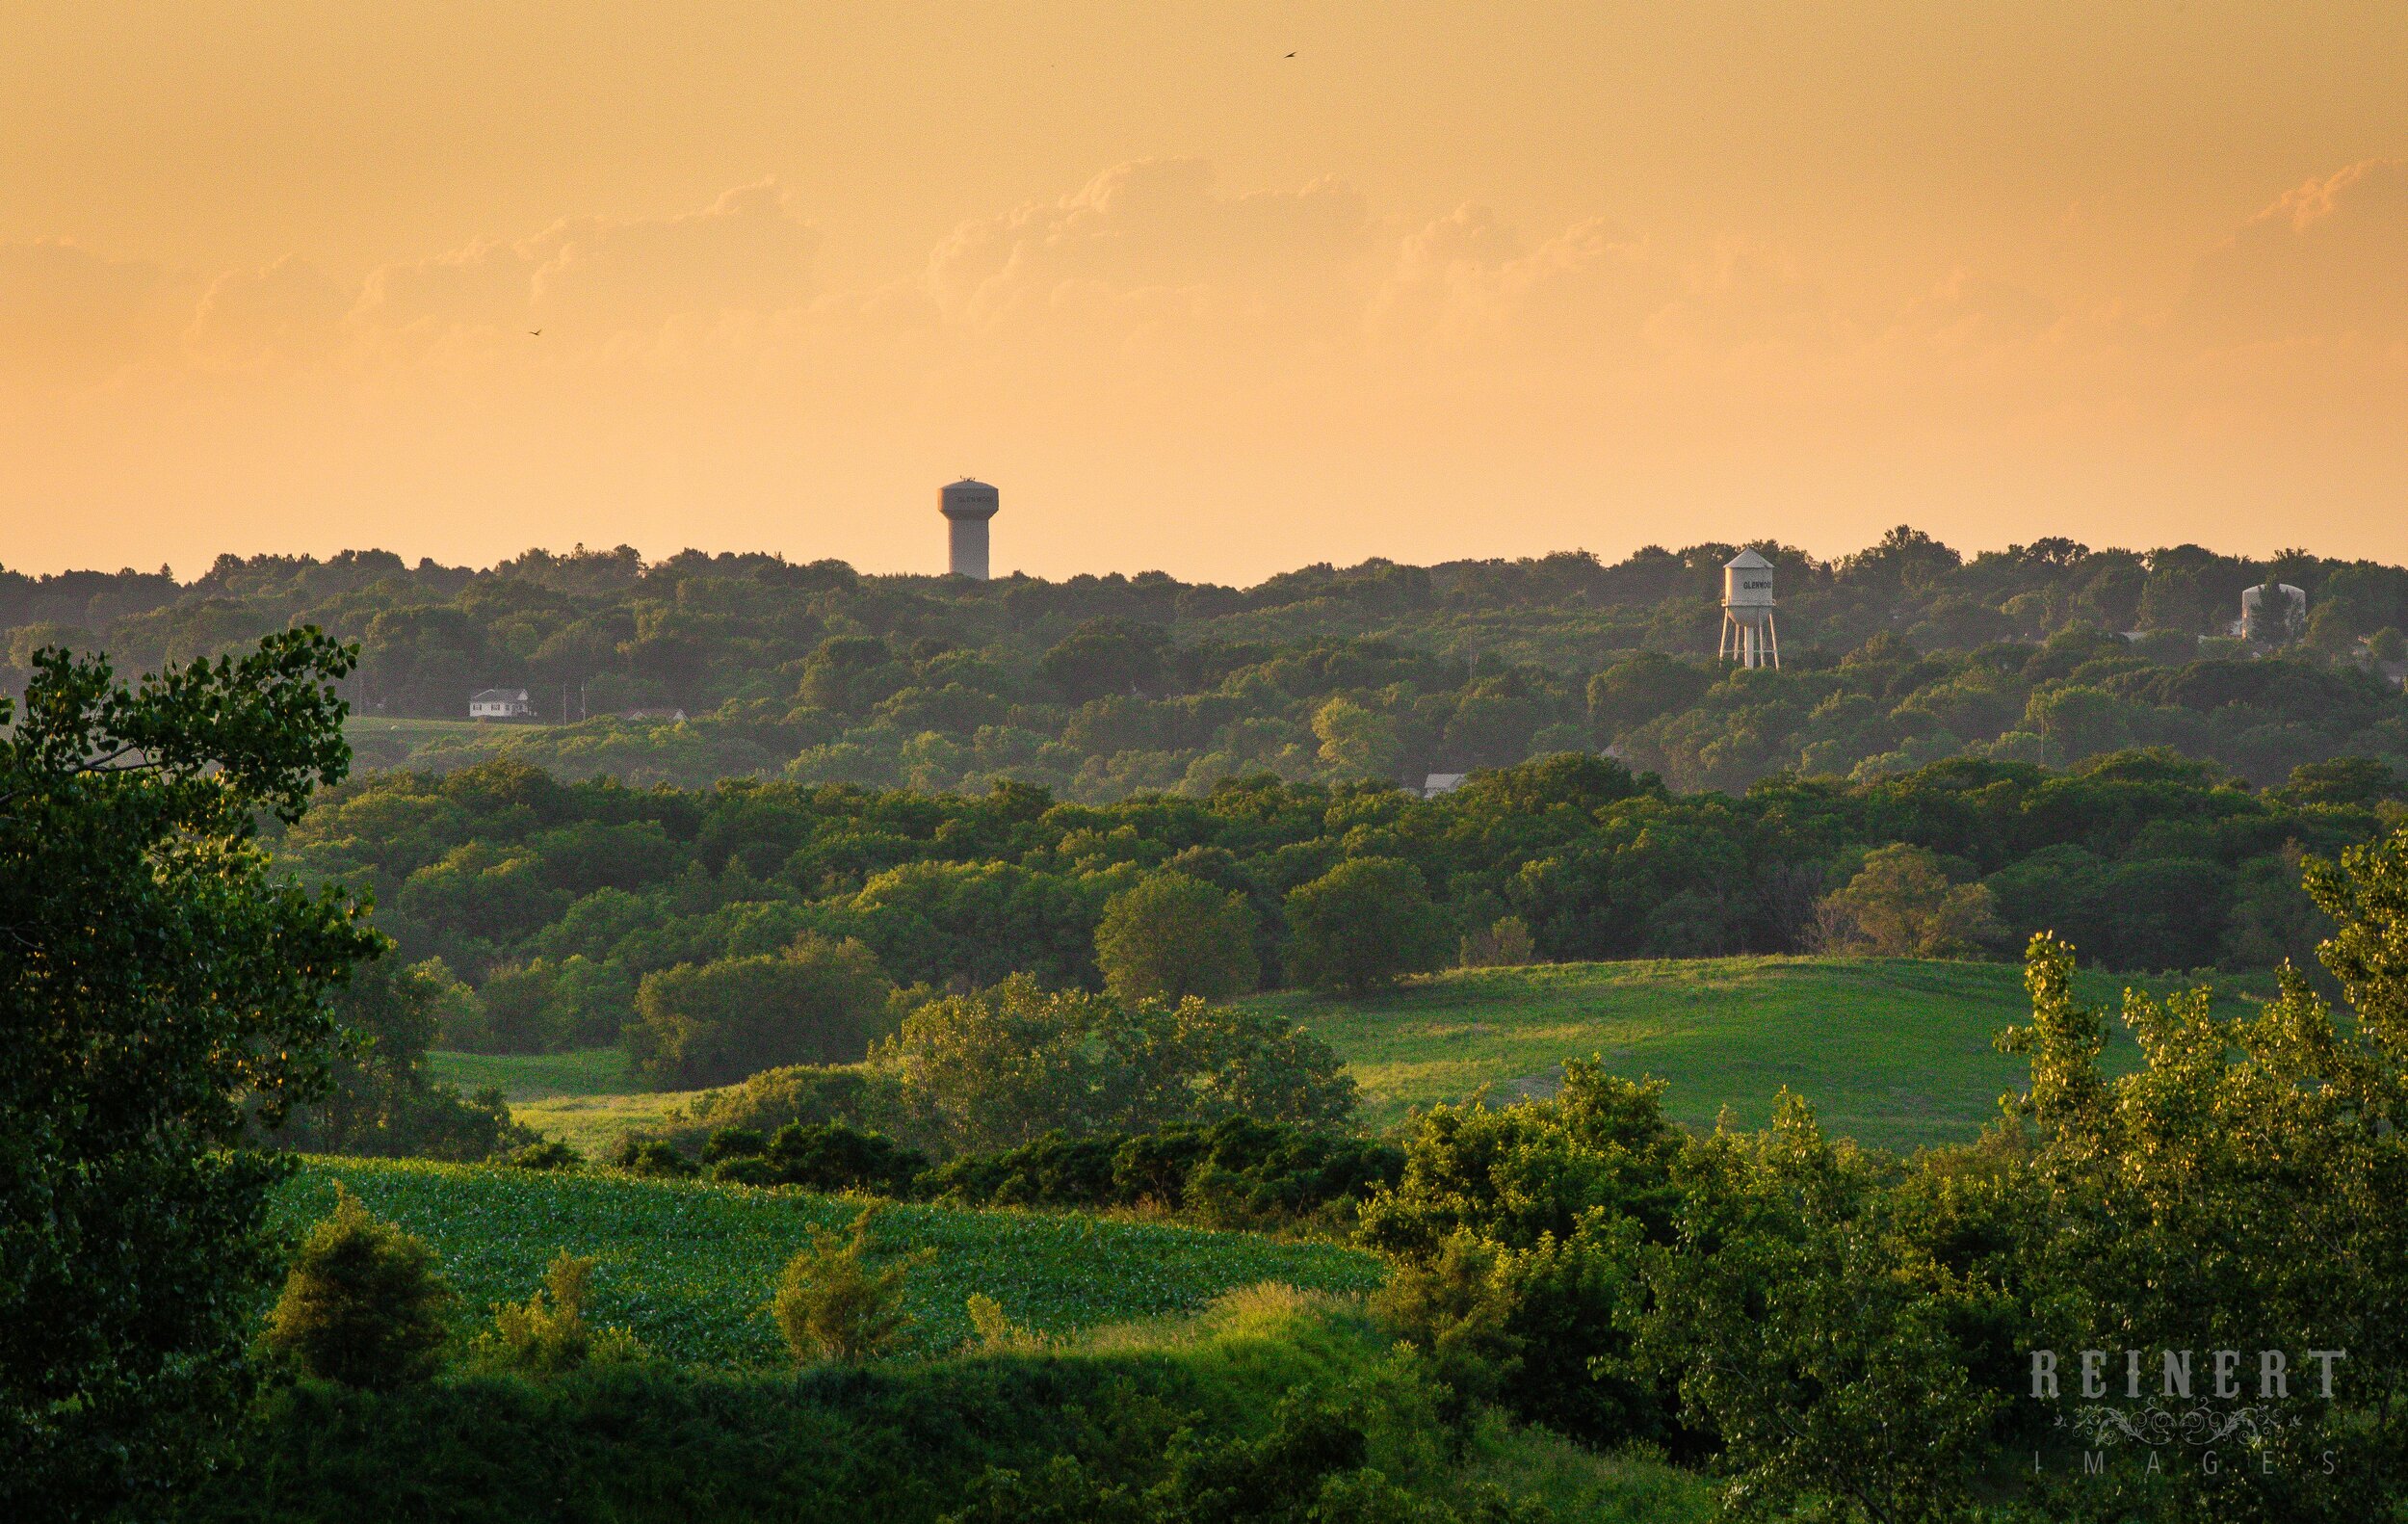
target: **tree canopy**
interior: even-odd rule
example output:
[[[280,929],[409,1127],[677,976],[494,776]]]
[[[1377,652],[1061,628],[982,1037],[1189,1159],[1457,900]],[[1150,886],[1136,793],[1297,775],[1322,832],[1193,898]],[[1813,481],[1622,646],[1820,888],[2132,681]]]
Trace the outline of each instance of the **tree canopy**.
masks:
[[[340,779],[347,764],[336,684],[352,667],[351,652],[309,629],[272,634],[245,658],[193,663],[128,686],[101,660],[39,652],[15,724],[0,737],[0,1512],[21,1518],[96,1514],[124,1504],[154,1507],[213,1432],[239,1410],[243,1347],[275,1265],[263,1225],[276,1161],[250,1150],[254,1119],[271,1125],[326,1087],[335,1028],[326,996],[378,942],[352,897],[332,887],[312,894],[275,873],[255,838],[258,819],[298,820],[314,787]]]

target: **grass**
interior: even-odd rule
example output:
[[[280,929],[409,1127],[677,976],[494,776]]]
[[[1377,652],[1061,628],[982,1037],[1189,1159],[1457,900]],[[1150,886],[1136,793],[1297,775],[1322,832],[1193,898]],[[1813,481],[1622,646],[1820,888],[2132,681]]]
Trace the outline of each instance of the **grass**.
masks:
[[[1582,963],[1453,971],[1410,982],[1358,1003],[1290,990],[1253,997],[1244,1004],[1295,1020],[1334,1046],[1363,1089],[1367,1121],[1386,1128],[1416,1108],[1465,1100],[1485,1089],[1494,1101],[1553,1092],[1565,1058],[1600,1055],[1617,1074],[1666,1078],[1670,1114],[1693,1126],[1711,1126],[1726,1105],[1742,1125],[1763,1125],[1782,1086],[1807,1097],[1829,1131],[1896,1149],[1968,1140],[1997,1115],[1997,1098],[2025,1082],[2025,1064],[1993,1048],[1997,1031],[2029,1019],[2020,965],[1908,959],[1756,957],[1705,959]],[[592,1154],[609,1149],[627,1129],[656,1128],[693,1094],[639,1090],[616,1049],[555,1055],[433,1054],[435,1075],[467,1086],[501,1084],[518,1119]],[[2128,981],[2162,994],[2182,982],[2082,973],[2079,985],[2086,1000],[2113,1004]],[[2138,1052],[2118,1023],[2111,1023],[2109,1068],[2134,1066]],[[2267,976],[2242,976],[2223,998],[2252,998],[2271,991]]]
[[[629,1072],[624,1051],[612,1047],[555,1054],[497,1055],[438,1051],[429,1055],[433,1078],[458,1085],[465,1091],[489,1085],[502,1088],[514,1118],[547,1136],[564,1141],[591,1157],[609,1152],[627,1131],[662,1128],[669,1112],[687,1103],[697,1092],[646,1090]]]
[[[1290,991],[1256,997],[1248,1004],[1300,1022],[1343,1055],[1364,1090],[1366,1115],[1375,1125],[1399,1122],[1411,1108],[1465,1099],[1485,1088],[1495,1100],[1553,1091],[1565,1057],[1600,1054],[1614,1073],[1670,1080],[1667,1107],[1682,1121],[1707,1127],[1726,1106],[1743,1125],[1762,1126],[1784,1085],[1810,1099],[1828,1130],[1898,1149],[1969,1139],[1997,1113],[1997,1099],[2026,1079],[2026,1064],[1991,1046],[1998,1029],[2029,1019],[2019,965],[1897,959],[1764,957],[1688,960],[1579,963],[1449,972],[1412,982],[1357,1003]],[[2084,998],[2111,1002],[2125,980],[2096,974],[2081,977]],[[2107,1058],[2111,1067],[2135,1065],[2138,1053],[2117,1023]],[[2175,981],[2139,981],[2161,992]]]
[[[439,1257],[463,1327],[484,1325],[494,1301],[525,1300],[561,1249],[598,1259],[590,1316],[600,1323],[628,1325],[654,1352],[676,1360],[736,1369],[779,1365],[788,1357],[766,1310],[778,1273],[815,1226],[844,1226],[860,1208],[849,1200],[730,1186],[420,1162],[310,1158],[277,1198],[278,1222],[297,1228],[330,1212],[339,1180],[373,1212],[425,1238]],[[935,1248],[936,1262],[913,1274],[907,1294],[917,1350],[950,1350],[971,1334],[964,1302],[972,1292],[993,1297],[1014,1322],[1048,1335],[1195,1311],[1229,1290],[1270,1279],[1320,1292],[1351,1293],[1376,1286],[1383,1273],[1374,1257],[1327,1244],[1280,1244],[1255,1235],[1078,1216],[892,1205],[882,1215],[875,1241],[893,1249]]]

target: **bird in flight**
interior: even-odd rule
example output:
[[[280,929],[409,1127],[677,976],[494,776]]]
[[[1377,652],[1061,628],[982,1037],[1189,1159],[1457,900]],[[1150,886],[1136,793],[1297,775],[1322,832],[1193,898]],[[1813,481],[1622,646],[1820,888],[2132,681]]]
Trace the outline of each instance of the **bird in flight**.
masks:
[[[542,329],[529,330],[530,336],[540,336],[543,330]]]
[[[1296,57],[1296,52],[1291,51],[1284,55],[1287,59],[1293,59]]]

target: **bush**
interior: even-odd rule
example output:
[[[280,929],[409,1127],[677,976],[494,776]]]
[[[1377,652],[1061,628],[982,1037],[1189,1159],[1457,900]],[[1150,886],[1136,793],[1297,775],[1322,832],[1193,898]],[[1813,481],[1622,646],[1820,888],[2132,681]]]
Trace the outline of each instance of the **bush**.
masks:
[[[840,1064],[859,1060],[883,1024],[891,985],[871,950],[851,938],[840,942],[807,933],[779,955],[721,959],[700,965],[686,963],[646,976],[637,994],[638,1019],[626,1029],[628,1046],[636,1071],[665,1090],[733,1084],[762,1069],[796,1064]]]
[[[313,1228],[299,1249],[265,1331],[265,1344],[306,1375],[356,1386],[384,1389],[432,1376],[445,1336],[442,1315],[453,1297],[432,1269],[432,1254],[422,1240],[372,1216],[348,1190],[339,1188],[335,1211]]]
[[[584,1155],[572,1145],[558,1140],[545,1140],[520,1148],[510,1156],[510,1163],[516,1168],[539,1170],[564,1170],[577,1169],[585,1163]]]
[[[613,1167],[639,1176],[664,1178],[686,1178],[697,1173],[697,1167],[672,1144],[663,1140],[643,1140],[631,1135],[622,1139],[618,1149],[611,1161]]]
[[[712,1168],[712,1179],[754,1186],[796,1186],[818,1192],[862,1190],[898,1197],[908,1193],[914,1176],[928,1168],[928,1156],[880,1135],[835,1123],[810,1125],[790,1123],[766,1140],[756,1129],[725,1128],[715,1134],[705,1147],[702,1162]]]
[[[1112,1134],[1075,1140],[1058,1132],[1006,1152],[961,1156],[919,1176],[913,1185],[916,1195],[976,1204],[1088,1208],[1152,1206],[1232,1226],[1348,1218],[1355,1203],[1400,1179],[1405,1153],[1391,1144],[1231,1117],[1209,1128],[1182,1125],[1140,1134]]]
[[[552,1261],[541,1286],[527,1302],[495,1305],[495,1328],[480,1335],[471,1347],[471,1357],[489,1368],[538,1377],[559,1376],[595,1359],[606,1362],[641,1357],[642,1346],[625,1328],[589,1329],[584,1318],[585,1303],[596,1260],[562,1252]]]
[[[898,1074],[862,1065],[786,1065],[752,1074],[738,1085],[702,1092],[668,1117],[667,1130],[672,1141],[700,1143],[715,1129],[736,1125],[770,1132],[789,1122],[814,1123],[838,1121],[899,1135],[910,1131],[910,1106]]]
[[[1406,973],[1432,970],[1443,960],[1443,924],[1418,869],[1401,860],[1368,855],[1342,862],[1323,876],[1290,892],[1286,904],[1291,932],[1289,961],[1292,978],[1308,986],[1360,996]]]
[[[810,1246],[795,1255],[785,1267],[771,1311],[798,1360],[821,1359],[849,1364],[865,1362],[892,1350],[914,1321],[901,1307],[902,1293],[910,1269],[934,1259],[933,1248],[897,1257],[876,1272],[867,1269],[871,1228],[878,1209],[872,1205],[858,1214],[848,1237],[815,1226],[810,1231]]]
[[[1110,992],[1125,1003],[1152,1000],[1175,1002],[1191,996],[1217,1000],[1253,989],[1258,971],[1254,948],[1255,917],[1243,898],[1179,872],[1155,873],[1108,902],[1096,934],[1097,963]]]
[[[1486,930],[1465,933],[1459,943],[1458,963],[1464,967],[1515,967],[1528,965],[1535,960],[1534,941],[1527,924],[1521,917],[1509,915],[1497,920]]]

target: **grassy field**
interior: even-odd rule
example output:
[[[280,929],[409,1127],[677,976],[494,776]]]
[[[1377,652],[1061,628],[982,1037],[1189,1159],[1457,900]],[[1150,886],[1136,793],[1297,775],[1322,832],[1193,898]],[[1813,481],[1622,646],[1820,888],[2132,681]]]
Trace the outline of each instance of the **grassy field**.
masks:
[[[1829,1131],[1898,1148],[1968,1139],[1997,1114],[1996,1099],[2024,1080],[2026,1065],[1991,1046],[1998,1029],[2029,1018],[2019,965],[1860,959],[1739,958],[1698,960],[1561,964],[1439,974],[1357,1003],[1282,991],[1249,1003],[1298,1021],[1346,1056],[1374,1123],[1393,1123],[1413,1107],[1465,1098],[1486,1087],[1495,1099],[1553,1091],[1564,1057],[1600,1054],[1616,1074],[1666,1078],[1670,1112],[1685,1122],[1706,1127],[1726,1105],[1746,1125],[1762,1125],[1783,1085],[1809,1098]],[[2085,998],[2112,1001],[2123,982],[2105,975],[2084,978]],[[2109,1064],[2135,1064],[2138,1052],[2117,1025]]]
[[[708,1184],[529,1171],[501,1167],[312,1158],[277,1198],[278,1220],[295,1227],[327,1215],[340,1180],[374,1213],[424,1237],[438,1254],[463,1325],[484,1326],[493,1302],[530,1296],[553,1256],[563,1249],[598,1259],[591,1313],[600,1323],[628,1325],[652,1350],[675,1359],[730,1367],[776,1365],[788,1357],[766,1310],[780,1270],[815,1226],[843,1226],[859,1208],[847,1200]],[[930,1352],[953,1348],[971,1334],[963,1302],[972,1292],[993,1297],[1016,1323],[1049,1334],[1196,1311],[1226,1291],[1271,1279],[1313,1291],[1354,1292],[1376,1286],[1382,1273],[1373,1257],[1327,1244],[1280,1244],[1259,1236],[1080,1216],[892,1205],[883,1213],[877,1242],[897,1248],[935,1248],[937,1260],[913,1274],[907,1292],[915,1348]]]
[[[434,1078],[458,1085],[464,1092],[489,1084],[502,1088],[515,1119],[591,1156],[609,1152],[626,1131],[659,1129],[669,1112],[689,1100],[693,1092],[646,1090],[629,1075],[624,1051],[611,1048],[540,1055],[491,1055],[438,1051],[429,1056]]]
[[[1439,973],[1357,1003],[1286,990],[1244,1002],[1296,1021],[1335,1047],[1364,1090],[1366,1118],[1378,1127],[1400,1121],[1410,1109],[1487,1091],[1495,1101],[1553,1092],[1565,1058],[1600,1054],[1614,1073],[1668,1079],[1671,1114],[1689,1124],[1709,1127],[1726,1105],[1744,1125],[1762,1125],[1783,1085],[1808,1097],[1830,1131],[1897,1149],[1969,1139],[1997,1115],[1997,1098],[2024,1082],[2026,1064],[1992,1047],[1997,1030],[2029,1018],[2018,964],[1865,959],[1740,958],[1712,959],[1560,964]],[[640,1091],[615,1049],[545,1056],[433,1055],[436,1076],[468,1086],[501,1084],[518,1119],[591,1153],[609,1150],[626,1129],[655,1127],[691,1094]],[[2081,977],[2084,998],[2113,1004],[2127,980],[2098,973]],[[2133,1065],[2138,1053],[2119,1024],[2111,1025],[2110,1068]],[[2271,992],[2269,976],[2239,979],[2233,999]],[[2162,993],[2170,981],[2139,982]]]

